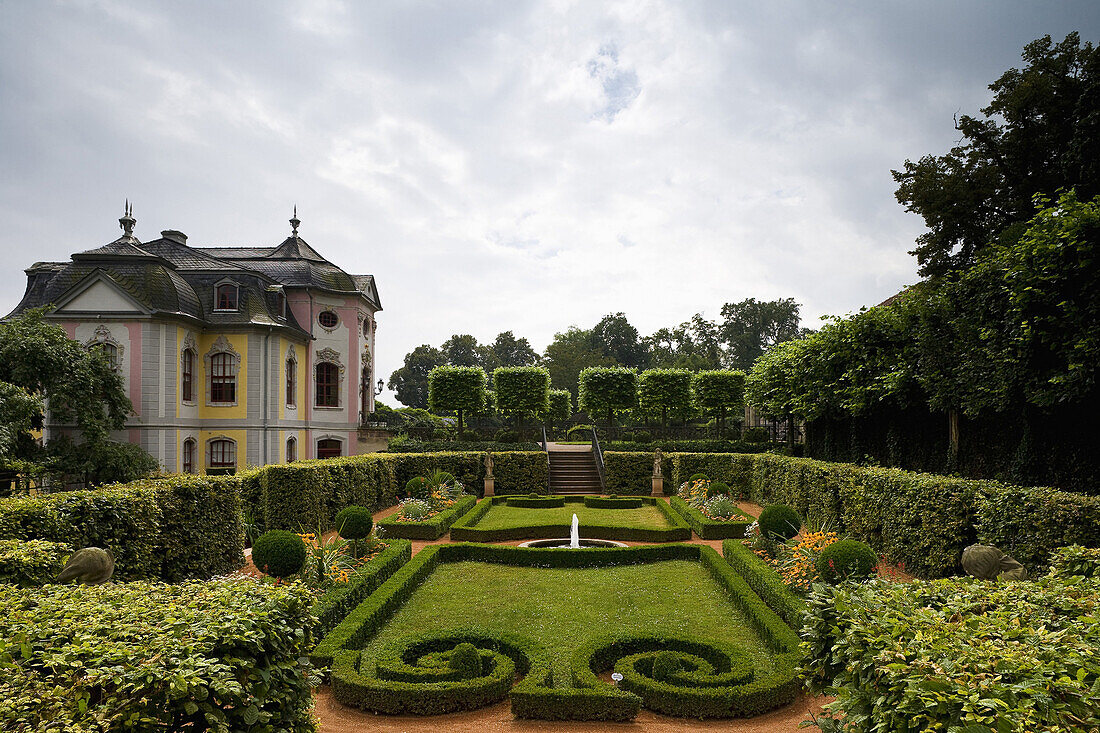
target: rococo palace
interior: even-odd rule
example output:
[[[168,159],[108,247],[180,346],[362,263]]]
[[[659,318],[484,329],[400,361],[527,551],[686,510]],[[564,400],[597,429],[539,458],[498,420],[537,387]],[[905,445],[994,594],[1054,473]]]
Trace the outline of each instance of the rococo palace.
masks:
[[[27,269],[27,293],[9,318],[32,308],[47,307],[47,317],[89,349],[101,349],[120,372],[134,409],[123,438],[143,446],[168,472],[229,472],[245,466],[356,454],[358,426],[374,410],[374,347],[380,301],[372,275],[351,275],[325,259],[298,235],[299,221],[295,212],[290,236],[276,247],[194,247],[180,231],[164,230],[159,238],[144,243],[134,236],[135,219],[129,206],[119,221],[124,235],[111,243],[71,255],[71,262],[39,262]],[[71,429],[46,418],[45,434]]]

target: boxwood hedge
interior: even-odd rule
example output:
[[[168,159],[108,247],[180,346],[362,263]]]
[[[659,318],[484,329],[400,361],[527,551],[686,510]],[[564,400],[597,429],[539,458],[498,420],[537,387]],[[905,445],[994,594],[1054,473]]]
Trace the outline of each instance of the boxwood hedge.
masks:
[[[564,506],[565,501],[563,496],[541,496],[537,497],[527,496],[515,496],[507,499],[506,504],[509,506],[521,508],[556,508]]]
[[[0,667],[0,730],[113,730],[312,731],[310,672],[300,661],[312,642],[311,595],[299,584],[277,587],[247,579],[212,581],[191,581],[177,585],[141,582],[95,586],[47,586],[28,590],[0,584]]]
[[[392,516],[378,521],[377,525],[385,538],[395,538],[433,540],[443,536],[457,520],[472,509],[479,502],[475,496],[464,495],[451,507],[428,519],[420,521],[399,521]]]
[[[6,583],[24,587],[35,587],[53,582],[63,566],[66,559],[72,552],[72,548],[64,543],[57,543],[44,540],[0,540],[0,583]]]
[[[728,521],[713,520],[678,496],[672,496],[669,502],[671,508],[681,515],[699,537],[706,540],[736,538],[743,538],[748,527],[752,522],[752,518],[742,513],[742,519],[735,518]]]
[[[313,611],[318,620],[318,636],[322,636],[330,631],[354,608],[406,563],[411,559],[411,541],[402,539],[390,540],[387,548],[352,575],[347,583],[338,584],[329,589],[316,603]]]

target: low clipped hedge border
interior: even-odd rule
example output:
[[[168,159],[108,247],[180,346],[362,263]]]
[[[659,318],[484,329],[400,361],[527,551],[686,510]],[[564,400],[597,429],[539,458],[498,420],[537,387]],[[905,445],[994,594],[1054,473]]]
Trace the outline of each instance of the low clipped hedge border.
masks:
[[[161,579],[173,582],[193,578],[207,578],[232,571],[243,565],[243,532],[240,520],[240,478],[231,476],[175,475],[86,490],[0,499],[0,539],[43,540],[68,544],[75,550],[92,545],[109,549],[115,558],[115,580]]]
[[[743,538],[748,527],[753,522],[752,518],[745,515],[745,521],[738,520],[720,521],[709,518],[677,495],[670,498],[669,504],[691,527],[701,539],[710,540],[736,538]]]
[[[385,538],[394,538],[428,540],[434,540],[443,536],[457,520],[472,509],[479,502],[475,496],[464,495],[450,508],[426,520],[416,522],[404,521],[388,518],[380,520],[376,523]]]
[[[299,584],[275,586],[244,578],[188,582],[176,585],[141,582],[84,586],[52,585],[27,590],[0,584],[0,633],[9,662],[0,678],[0,730],[189,730],[313,732],[310,673],[300,661],[312,641],[311,593]]]
[[[564,506],[564,497],[559,496],[535,497],[516,497],[508,498],[506,504],[509,506],[521,508],[558,508]]]
[[[561,550],[457,544],[427,547],[397,572],[341,622],[314,650],[314,662],[332,665],[332,693],[339,702],[377,711],[428,714],[479,707],[497,700],[501,683],[492,673],[504,666],[498,663],[484,676],[467,680],[441,678],[439,669],[420,671],[421,651],[443,651],[464,640],[481,648],[483,661],[494,653],[506,655],[525,679],[511,690],[512,712],[516,717],[555,720],[632,720],[642,703],[639,696],[600,681],[595,675],[615,662],[628,640],[601,637],[584,644],[573,657],[567,677],[557,678],[545,652],[524,639],[505,639],[476,630],[421,636],[399,642],[395,648],[384,650],[372,668],[358,650],[372,638],[441,562],[476,561],[540,567],[594,567],[678,559],[702,562],[776,654],[774,671],[721,693],[686,692],[655,682],[649,695],[664,712],[684,717],[754,715],[791,702],[800,687],[794,670],[801,658],[798,637],[715,551],[707,546],[675,544],[626,548]],[[673,642],[696,652],[707,645],[689,639]],[[632,642],[649,650],[662,643],[655,637]],[[709,706],[700,714],[699,694],[707,698]],[[424,684],[409,679],[428,679]]]
[[[317,602],[314,607],[314,614],[318,619],[317,636],[322,636],[330,631],[353,609],[363,601],[412,557],[411,541],[403,539],[389,540],[388,545],[382,552],[353,574],[347,583],[339,584],[326,592]]]
[[[467,452],[473,451],[477,452],[494,451],[494,456],[497,451],[505,452],[524,451],[542,451],[541,446],[535,442],[523,442],[507,443],[495,441],[434,441],[403,439],[390,439],[386,452],[393,453]]]
[[[793,592],[774,569],[739,540],[728,539],[723,542],[723,555],[728,564],[743,578],[758,596],[790,626],[794,629],[801,629],[806,610],[805,600]]]
[[[644,504],[641,498],[624,498],[589,496],[585,496],[583,502],[586,507],[606,509],[632,509],[639,508]]]
[[[666,491],[698,472],[725,483],[760,504],[781,503],[794,507],[811,525],[827,523],[841,533],[868,543],[875,551],[919,578],[961,574],[960,558],[963,548],[976,542],[998,546],[1025,564],[1032,573],[1041,574],[1049,564],[1051,555],[1058,547],[1073,544],[1100,548],[1100,496],[1081,495],[1045,487],[1020,487],[994,482],[828,462],[769,454],[675,454],[667,455]],[[609,493],[639,493],[650,484],[653,453],[604,453]]]
[[[0,582],[25,587],[35,587],[54,582],[66,559],[72,552],[71,547],[63,543],[58,543],[41,540],[0,540]]]
[[[477,524],[489,511],[493,505],[507,501],[510,506],[514,499],[492,497],[479,501],[478,506],[451,527],[451,540],[458,542],[495,542],[522,539],[549,539],[569,536],[572,528],[570,523],[543,525],[526,525],[495,529],[478,529]],[[663,502],[650,497],[639,498],[639,507],[643,503],[655,505],[671,526],[663,528],[642,528],[619,526],[584,525],[581,533],[585,538],[645,542],[672,542],[689,540],[691,536],[691,527]],[[584,504],[587,496],[562,496],[565,504],[573,503]]]

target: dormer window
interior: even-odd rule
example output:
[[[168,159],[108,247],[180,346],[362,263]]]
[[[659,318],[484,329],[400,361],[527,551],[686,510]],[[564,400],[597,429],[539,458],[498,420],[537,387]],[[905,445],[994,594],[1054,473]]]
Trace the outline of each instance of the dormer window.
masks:
[[[285,294],[279,291],[276,295],[276,310],[279,317],[285,319],[287,316],[287,300]]]
[[[216,286],[215,293],[215,311],[238,311],[238,285],[231,283],[223,283]]]

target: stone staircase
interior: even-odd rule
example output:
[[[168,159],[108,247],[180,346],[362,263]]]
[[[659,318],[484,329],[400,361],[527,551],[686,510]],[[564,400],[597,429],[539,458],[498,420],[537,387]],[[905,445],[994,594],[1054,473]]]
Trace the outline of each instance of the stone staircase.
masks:
[[[590,450],[580,451],[575,450],[563,451],[550,450],[548,454],[549,462],[549,485],[551,494],[602,494],[602,488],[594,455]]]

